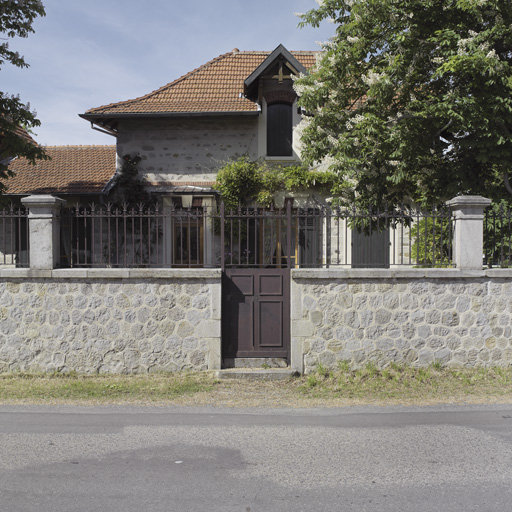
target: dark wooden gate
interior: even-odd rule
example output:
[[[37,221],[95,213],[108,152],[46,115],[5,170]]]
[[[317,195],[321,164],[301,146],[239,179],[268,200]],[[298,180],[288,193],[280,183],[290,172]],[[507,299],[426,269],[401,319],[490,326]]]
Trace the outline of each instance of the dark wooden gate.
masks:
[[[249,268],[245,269],[226,269],[223,273],[222,335],[223,345],[223,358],[272,357],[289,358],[290,332],[290,270],[276,268],[266,269]]]

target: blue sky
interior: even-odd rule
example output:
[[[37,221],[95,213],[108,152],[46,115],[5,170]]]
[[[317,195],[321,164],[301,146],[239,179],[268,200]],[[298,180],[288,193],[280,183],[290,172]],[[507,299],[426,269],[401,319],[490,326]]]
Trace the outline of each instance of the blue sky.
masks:
[[[18,95],[36,111],[43,125],[36,130],[36,141],[45,145],[82,144],[114,144],[114,138],[91,130],[89,123],[77,116],[89,108],[138,97],[157,89],[217,56],[237,48],[241,50],[272,50],[281,43],[289,50],[318,50],[317,41],[324,41],[334,33],[334,25],[328,23],[317,29],[310,28],[298,29],[295,12],[304,12],[317,6],[315,0],[260,0],[253,2],[246,0],[43,0],[47,15],[34,23],[35,33],[24,39],[10,40],[10,47],[22,53],[31,68],[22,70],[6,64],[1,70],[1,91]]]

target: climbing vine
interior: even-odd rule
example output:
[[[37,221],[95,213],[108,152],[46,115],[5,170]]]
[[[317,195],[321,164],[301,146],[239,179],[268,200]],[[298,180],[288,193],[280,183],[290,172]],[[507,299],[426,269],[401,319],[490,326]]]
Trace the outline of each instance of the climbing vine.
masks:
[[[112,199],[117,202],[122,202],[133,205],[139,203],[144,203],[150,201],[150,196],[145,187],[145,182],[139,176],[139,171],[138,167],[141,160],[140,155],[126,155],[122,157],[123,164],[121,168],[114,178]]]
[[[245,156],[237,160],[228,163],[218,172],[215,187],[227,207],[232,208],[242,205],[249,201],[254,201],[263,206],[267,207],[272,204],[277,193],[284,190],[290,192],[314,188],[329,193],[335,190],[337,180],[335,174],[328,172],[311,170],[301,165],[287,165],[277,164],[273,165],[266,162],[252,161]]]

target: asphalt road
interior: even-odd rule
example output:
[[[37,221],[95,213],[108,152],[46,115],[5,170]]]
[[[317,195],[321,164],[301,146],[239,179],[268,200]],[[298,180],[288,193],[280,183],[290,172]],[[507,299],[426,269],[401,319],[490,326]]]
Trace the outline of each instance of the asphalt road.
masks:
[[[490,406],[406,408],[361,408],[288,410],[189,408],[80,407],[0,406],[0,512],[145,511],[238,511],[245,512],[268,511],[442,511],[512,511],[512,410],[511,406]]]

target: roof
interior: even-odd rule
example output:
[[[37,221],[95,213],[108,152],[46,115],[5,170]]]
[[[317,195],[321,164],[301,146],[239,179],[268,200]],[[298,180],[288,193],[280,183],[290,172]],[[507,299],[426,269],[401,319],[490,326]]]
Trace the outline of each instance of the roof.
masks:
[[[51,159],[37,161],[36,165],[31,165],[29,161],[24,158],[15,158],[9,165],[9,170],[14,172],[16,176],[6,179],[7,190],[5,194],[21,195],[30,194],[81,194],[100,193],[116,171],[116,146],[110,145],[108,146],[46,146],[46,153]]]
[[[244,97],[244,81],[274,52],[262,51],[247,51],[241,52],[235,49],[231,52],[221,55],[189,73],[151,93],[136,99],[114,103],[88,110],[82,117],[89,119],[121,116],[129,114],[213,113],[255,113],[258,109],[256,103]],[[317,51],[296,51],[289,53],[306,69],[310,69],[315,65]]]
[[[15,128],[15,134],[26,141],[29,142],[36,144],[35,140],[32,137],[27,130],[19,126]]]

